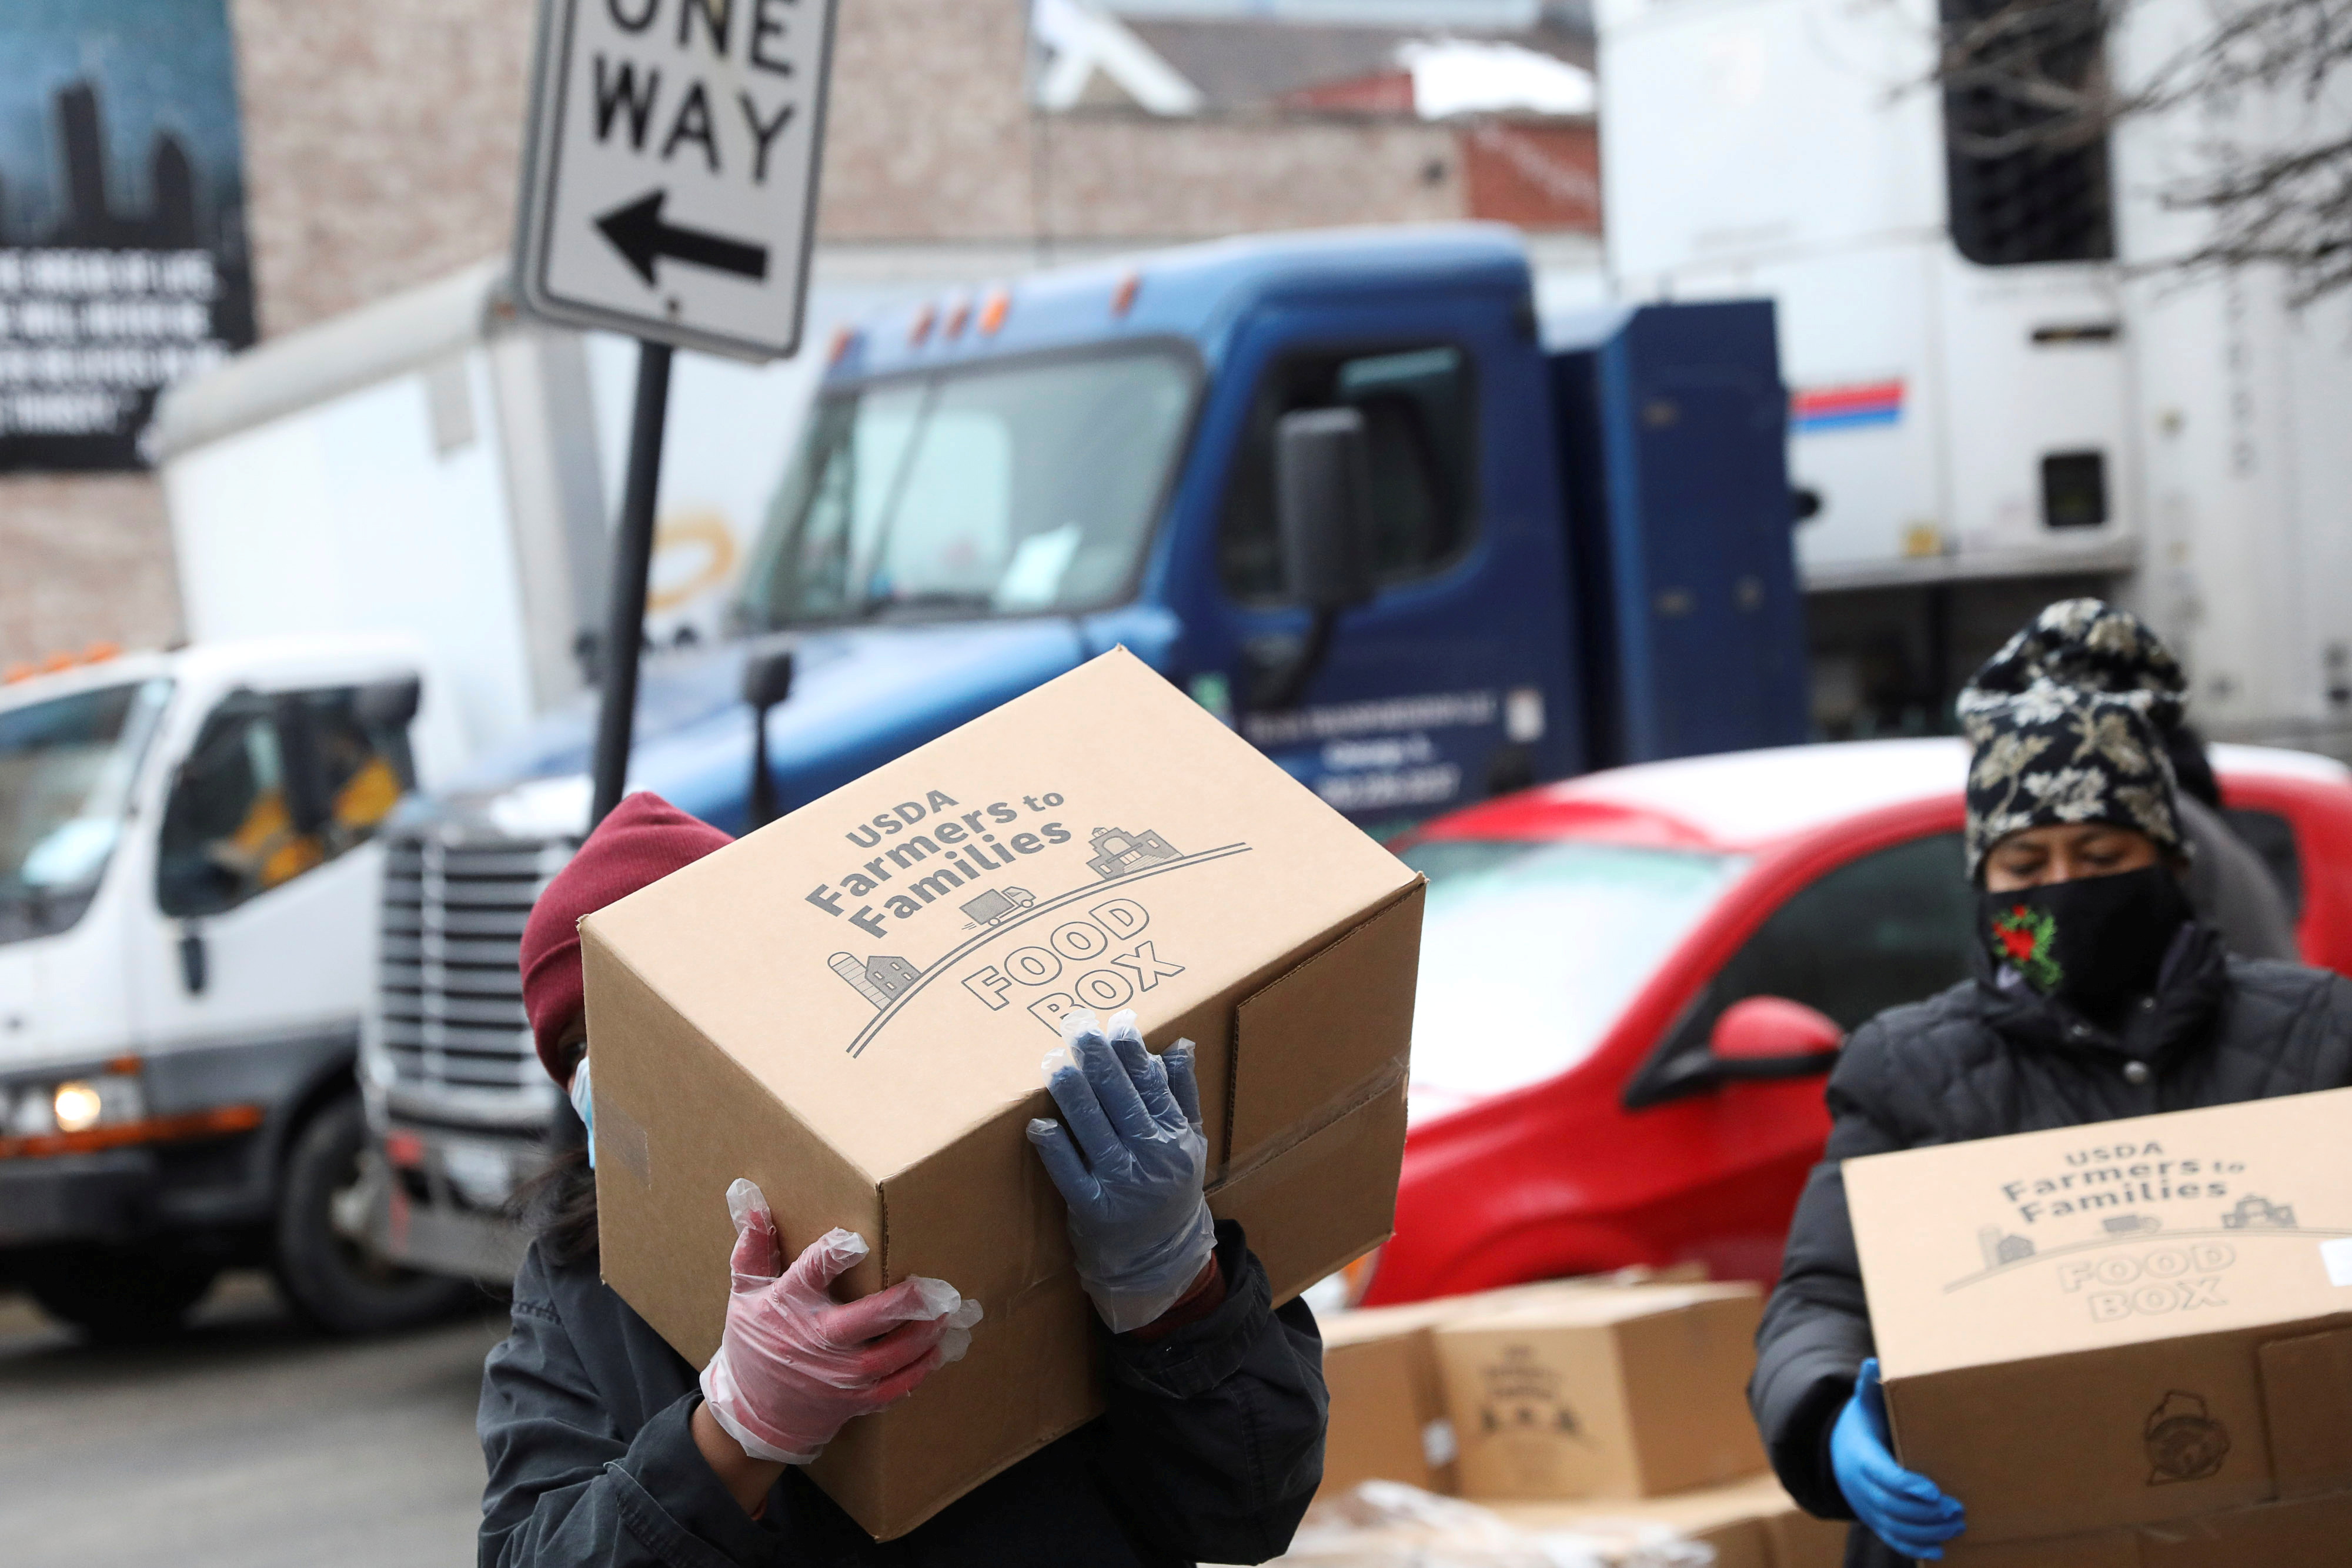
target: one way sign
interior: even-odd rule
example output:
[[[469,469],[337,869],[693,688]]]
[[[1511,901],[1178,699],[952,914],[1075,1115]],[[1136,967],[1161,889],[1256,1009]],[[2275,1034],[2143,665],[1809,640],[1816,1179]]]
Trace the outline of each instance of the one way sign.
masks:
[[[542,0],[516,271],[525,308],[545,318],[758,361],[794,352],[802,329],[835,0]]]

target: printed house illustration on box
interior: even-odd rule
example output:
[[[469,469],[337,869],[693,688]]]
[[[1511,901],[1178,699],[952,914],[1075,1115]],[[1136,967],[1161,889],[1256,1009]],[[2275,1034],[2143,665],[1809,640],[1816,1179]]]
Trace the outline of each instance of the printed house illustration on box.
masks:
[[[861,961],[846,952],[836,952],[828,959],[829,967],[877,1009],[887,1007],[891,1000],[920,978],[920,970],[904,957],[878,956]]]
[[[1150,830],[1132,834],[1116,827],[1094,829],[1088,842],[1096,853],[1087,863],[1098,876],[1107,880],[1118,877],[1142,864],[1178,859],[1180,853],[1157,832]]]

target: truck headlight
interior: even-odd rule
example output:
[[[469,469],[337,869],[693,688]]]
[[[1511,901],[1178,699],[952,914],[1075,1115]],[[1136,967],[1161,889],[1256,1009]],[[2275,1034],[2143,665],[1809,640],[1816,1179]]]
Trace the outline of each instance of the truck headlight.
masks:
[[[53,1114],[58,1130],[66,1133],[79,1133],[99,1124],[103,1112],[103,1099],[95,1086],[79,1081],[69,1081],[58,1086],[52,1096]]]
[[[135,1073],[101,1072],[52,1083],[37,1082],[19,1085],[13,1095],[0,1089],[0,1134],[22,1137],[87,1132],[99,1127],[139,1121],[144,1116],[143,1094]]]

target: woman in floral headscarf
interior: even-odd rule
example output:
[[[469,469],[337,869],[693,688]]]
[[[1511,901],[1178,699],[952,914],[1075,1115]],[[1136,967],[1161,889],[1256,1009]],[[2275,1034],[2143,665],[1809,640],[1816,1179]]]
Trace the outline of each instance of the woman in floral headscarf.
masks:
[[[2179,688],[2123,679],[2062,682],[2030,627],[1971,681],[1958,706],[1973,753],[1967,785],[1967,873],[1979,889],[1979,974],[1932,998],[1882,1014],[1853,1033],[1827,1087],[1834,1127],[1793,1219],[1781,1275],[1761,1327],[1751,1402],[1781,1481],[1813,1513],[1859,1521],[1846,1562],[1869,1567],[1942,1555],[1942,1544],[1965,1531],[1965,1506],[1893,1458],[1841,1170],[1846,1157],[2352,1084],[2352,982],[2290,963],[2235,957],[2192,909],[2181,880],[2191,861],[2167,736],[2179,728]],[[2084,654],[2118,657],[2117,623],[2093,613],[2066,633]]]
[[[2243,956],[2295,959],[2299,953],[2288,903],[2261,857],[2239,837],[2223,814],[2219,785],[2199,737],[2183,720],[2188,682],[2179,662],[2154,632],[2129,612],[2084,597],[2052,603],[2015,634],[1974,678],[1969,699],[1979,704],[2022,694],[2041,680],[2096,694],[2151,693],[2149,710],[2178,785],[2173,807],[2190,857],[2182,887],[2197,917],[2216,929],[2230,951]]]

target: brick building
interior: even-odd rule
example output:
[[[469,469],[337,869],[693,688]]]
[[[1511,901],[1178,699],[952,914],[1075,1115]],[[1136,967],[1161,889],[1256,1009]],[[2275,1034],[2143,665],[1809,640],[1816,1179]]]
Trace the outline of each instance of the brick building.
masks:
[[[1178,85],[1156,108],[1095,71],[1070,104],[1042,108],[1037,84],[1056,61],[1032,27],[1032,0],[841,0],[819,230],[821,270],[874,276],[1003,270],[1068,254],[1281,227],[1493,216],[1563,233],[1569,254],[1590,256],[1599,213],[1591,118],[1428,120],[1417,117],[1396,49],[1412,28],[1113,17],[1093,5],[1075,7],[1139,43]],[[256,305],[264,337],[301,327],[501,251],[508,245],[531,40],[531,0],[228,0],[238,69]],[[0,475],[0,663],[103,640],[146,646],[173,641],[179,625],[161,489],[147,474]],[[1521,27],[1533,47],[1590,64],[1589,38]]]

